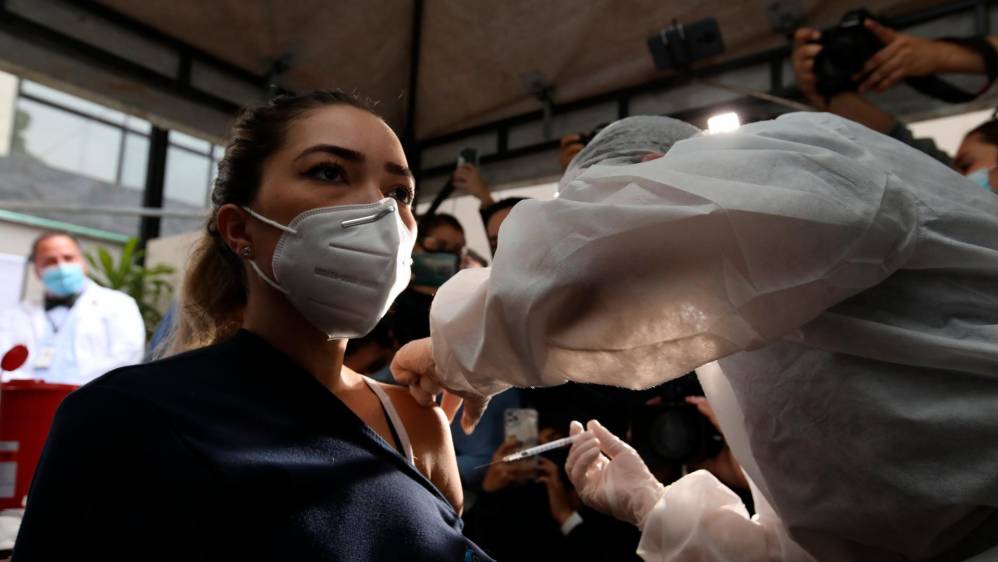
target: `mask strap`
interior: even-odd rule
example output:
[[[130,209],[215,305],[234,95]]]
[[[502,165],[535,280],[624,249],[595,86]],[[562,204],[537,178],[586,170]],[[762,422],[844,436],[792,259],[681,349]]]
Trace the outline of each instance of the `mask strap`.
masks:
[[[241,208],[259,221],[274,227],[285,232],[296,235],[297,231],[289,227],[267,218],[259,214],[248,207],[242,206]]]
[[[247,258],[246,260],[250,265],[252,269],[256,272],[259,277],[272,287],[280,292],[285,294],[289,294],[288,291],[280,286],[274,281],[264,274],[253,260]]]

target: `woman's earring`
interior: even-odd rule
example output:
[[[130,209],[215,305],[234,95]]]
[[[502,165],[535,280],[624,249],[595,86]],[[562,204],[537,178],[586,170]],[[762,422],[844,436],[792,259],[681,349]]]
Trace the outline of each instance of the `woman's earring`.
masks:
[[[242,257],[247,258],[251,257],[251,249],[249,246],[245,246],[239,252]]]

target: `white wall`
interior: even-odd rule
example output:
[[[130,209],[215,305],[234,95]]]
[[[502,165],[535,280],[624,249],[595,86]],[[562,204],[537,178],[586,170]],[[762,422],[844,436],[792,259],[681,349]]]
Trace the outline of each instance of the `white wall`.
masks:
[[[9,154],[10,150],[10,142],[13,130],[14,118],[14,107],[17,90],[17,77],[0,71],[0,156]]]
[[[202,231],[196,231],[150,240],[147,244],[146,262],[149,266],[163,264],[173,266],[176,272],[167,279],[174,286],[174,300],[181,294],[184,275],[189,259],[197,241],[201,237]],[[170,303],[163,303],[165,308]]]
[[[991,118],[992,110],[978,111],[947,117],[923,121],[909,124],[916,138],[932,138],[938,147],[946,152],[951,156],[955,156],[965,134],[974,128]]]
[[[438,212],[455,215],[464,228],[467,246],[480,255],[488,258],[491,253],[480,212],[479,200],[471,196],[462,196],[449,199],[439,206]],[[549,200],[554,198],[557,183],[552,182],[526,186],[501,188],[492,192],[493,198],[497,201],[510,197],[527,197],[540,200]],[[424,203],[419,206],[420,213],[424,211],[430,203]]]

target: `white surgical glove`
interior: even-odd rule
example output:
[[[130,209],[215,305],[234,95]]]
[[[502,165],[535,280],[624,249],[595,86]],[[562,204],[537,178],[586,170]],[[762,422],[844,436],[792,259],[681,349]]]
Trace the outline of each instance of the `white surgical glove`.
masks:
[[[572,436],[580,435],[573,443],[566,464],[566,470],[581,499],[591,507],[642,528],[648,514],[665,493],[666,488],[650,472],[635,450],[610,432],[597,421],[593,420],[588,423],[588,431],[584,432],[581,424],[576,421],[571,422],[570,432]]]

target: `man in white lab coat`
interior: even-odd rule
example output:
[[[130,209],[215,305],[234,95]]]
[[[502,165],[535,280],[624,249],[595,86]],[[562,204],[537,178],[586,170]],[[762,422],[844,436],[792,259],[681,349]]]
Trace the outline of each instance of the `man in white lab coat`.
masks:
[[[136,302],[127,294],[101,287],[86,277],[87,267],[78,242],[66,233],[46,232],[34,242],[31,257],[35,273],[45,287],[44,302],[26,301],[11,309],[0,312],[0,355],[19,343],[29,349],[28,362],[12,373],[4,373],[4,380],[31,378],[53,383],[81,385],[115,368],[141,361],[145,342],[145,327]]]
[[[627,119],[605,128],[575,160],[553,202],[521,202],[504,223],[492,269],[461,272],[439,290],[431,312],[432,340],[415,341],[398,353],[392,371],[423,402],[443,386],[464,396],[467,422],[483,409],[483,397],[514,386],[555,385],[567,380],[640,388],[653,386],[695,368],[729,443],[751,484],[758,514],[750,518],[738,498],[708,473],[693,473],[664,488],[653,480],[634,453],[598,427],[572,450],[570,473],[584,500],[642,527],[641,556],[653,561],[998,560],[998,230],[998,199],[927,156],[855,123],[828,114],[793,114],[721,135],[683,135],[664,151],[651,141],[679,128],[667,118]]]

